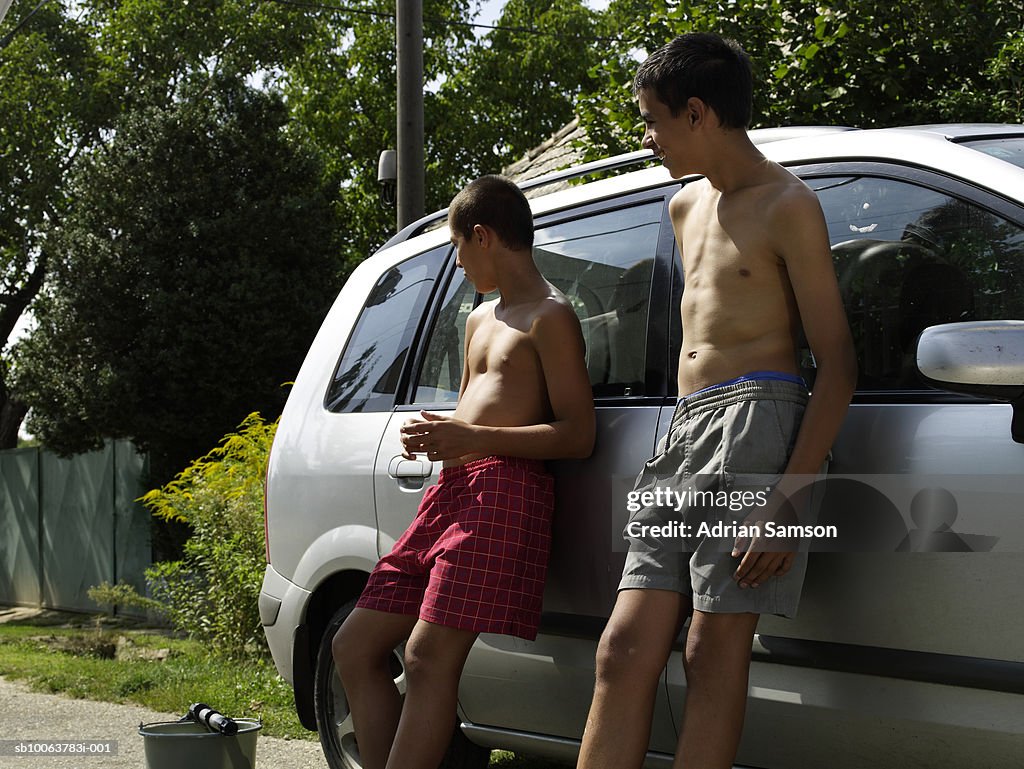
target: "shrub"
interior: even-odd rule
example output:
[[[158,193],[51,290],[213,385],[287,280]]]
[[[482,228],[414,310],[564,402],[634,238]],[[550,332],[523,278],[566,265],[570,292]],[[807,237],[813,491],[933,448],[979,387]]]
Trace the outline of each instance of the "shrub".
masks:
[[[156,563],[145,572],[150,593],[175,628],[209,645],[215,652],[234,657],[255,652],[268,653],[258,613],[258,598],[265,566],[263,515],[263,481],[276,424],[266,424],[257,412],[249,415],[234,433],[225,436],[220,445],[190,465],[163,488],[150,491],[140,499],[159,518],[187,523],[191,531],[180,560]],[[124,594],[126,586],[103,585],[89,593],[97,598],[118,595],[121,603],[139,602]]]

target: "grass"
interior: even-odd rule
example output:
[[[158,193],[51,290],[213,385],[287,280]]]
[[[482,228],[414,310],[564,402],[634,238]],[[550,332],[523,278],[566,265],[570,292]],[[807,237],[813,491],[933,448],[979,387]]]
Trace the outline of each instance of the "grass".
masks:
[[[264,735],[316,741],[318,736],[304,728],[297,719],[291,687],[277,673],[271,661],[257,657],[243,662],[229,661],[210,653],[201,643],[152,629],[84,627],[16,620],[0,624],[0,676],[25,682],[34,690],[49,693],[63,693],[73,697],[108,702],[137,704],[163,713],[183,715],[191,703],[202,701],[234,717],[262,718]],[[563,769],[568,765],[495,750],[490,761],[491,769]]]
[[[137,704],[163,713],[183,715],[191,702],[205,702],[234,717],[263,718],[263,735],[315,740],[317,736],[300,725],[295,711],[291,687],[279,677],[270,660],[228,661],[214,655],[197,642],[150,630],[76,628],[0,623],[0,676],[23,681],[36,691],[67,694],[73,697],[109,702]]]

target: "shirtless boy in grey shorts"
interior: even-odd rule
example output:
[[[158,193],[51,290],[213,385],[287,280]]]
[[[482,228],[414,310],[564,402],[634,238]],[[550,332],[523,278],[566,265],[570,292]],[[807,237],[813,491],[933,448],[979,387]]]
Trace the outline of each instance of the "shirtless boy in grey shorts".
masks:
[[[710,34],[686,34],[658,50],[640,67],[633,87],[646,128],[642,145],[656,153],[674,179],[700,173],[703,178],[686,183],[670,202],[670,214],[686,281],[681,307],[683,335],[678,384],[681,400],[662,450],[644,469],[637,488],[654,479],[674,478],[679,485],[694,476],[750,474],[771,478],[773,489],[758,516],[768,520],[781,511],[803,477],[818,473],[839,430],[856,382],[856,361],[833,267],[825,223],[815,194],[785,169],[767,160],[747,137],[752,101],[751,61],[737,44]],[[633,541],[616,603],[598,648],[595,691],[578,762],[584,769],[640,768],[647,748],[657,685],[674,641],[692,611],[684,658],[688,691],[674,767],[690,769],[727,769],[732,766],[742,729],[752,642],[760,612],[794,614],[805,568],[796,552],[779,552],[756,537],[725,548],[697,546],[692,554]],[[801,327],[818,365],[812,394],[808,396],[798,377],[797,350]]]

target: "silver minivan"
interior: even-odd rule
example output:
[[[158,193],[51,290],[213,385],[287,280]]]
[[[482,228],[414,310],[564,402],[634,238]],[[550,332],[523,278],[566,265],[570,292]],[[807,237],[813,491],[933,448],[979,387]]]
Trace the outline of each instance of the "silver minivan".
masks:
[[[839,279],[859,358],[860,380],[823,486],[821,517],[864,536],[814,545],[798,618],[762,617],[754,642],[747,719],[737,761],[743,766],[777,769],[797,767],[1019,767],[1024,760],[1024,537],[1024,297],[1024,126],[946,125],[884,130],[796,129],[752,132],[764,154],[790,168],[818,193],[827,221]],[[681,334],[678,307],[684,283],[666,208],[679,186],[645,151],[585,166],[529,183],[536,224],[535,258],[543,273],[570,298],[581,320],[598,420],[597,448],[589,459],[548,463],[557,477],[556,520],[541,631],[536,641],[483,634],[469,657],[460,688],[459,723],[445,767],[484,767],[491,747],[574,761],[591,698],[596,644],[612,607],[623,560],[624,490],[667,429],[673,406]],[[398,428],[412,412],[453,410],[461,380],[465,318],[482,299],[458,270],[441,211],[404,230],[354,271],[314,341],[288,398],[271,455],[266,494],[267,568],[260,599],[261,617],[278,670],[294,687],[297,711],[306,727],[318,730],[330,767],[360,767],[344,693],[331,660],[330,639],[352,607],[371,568],[407,527],[440,463],[402,459]],[[672,655],[658,695],[647,765],[668,767],[675,747],[685,686],[680,653]],[[813,357],[804,352],[805,377],[813,384]],[[402,687],[401,653],[395,651],[395,677]]]

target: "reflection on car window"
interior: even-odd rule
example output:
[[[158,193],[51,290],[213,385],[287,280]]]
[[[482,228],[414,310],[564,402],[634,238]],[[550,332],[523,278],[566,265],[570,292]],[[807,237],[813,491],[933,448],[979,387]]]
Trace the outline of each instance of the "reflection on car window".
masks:
[[[371,291],[339,363],[325,400],[327,409],[338,412],[382,411],[392,408],[407,353],[446,254],[451,248],[446,245],[398,264],[383,275]]]
[[[915,184],[874,177],[832,177],[807,180],[819,195],[826,217],[839,282],[860,361],[860,390],[926,389],[917,376],[914,357],[916,338],[924,328],[943,323],[980,319],[1008,319],[1024,317],[1024,232],[1022,228],[969,202]]]
[[[455,403],[458,399],[464,362],[466,320],[476,304],[476,295],[474,287],[464,276],[460,269],[452,279],[430,337],[428,347],[414,393],[414,403],[421,404]]]
[[[579,316],[586,346],[587,365],[595,395],[642,395],[646,373],[647,325],[653,267],[664,203],[659,201],[539,228],[535,236],[534,259],[544,276],[567,296]],[[415,392],[415,404],[456,402],[463,368],[466,318],[478,301],[471,284],[458,272],[449,287],[429,342]],[[484,301],[498,297],[496,292],[480,299]]]
[[[964,141],[963,145],[1010,163],[1024,169],[1024,137],[1008,137],[1004,138]]]
[[[595,395],[643,395],[646,376],[647,328],[653,268],[664,204],[657,201],[544,227],[537,231],[535,242],[535,259],[543,274],[567,296],[580,318],[586,349],[587,365]]]

